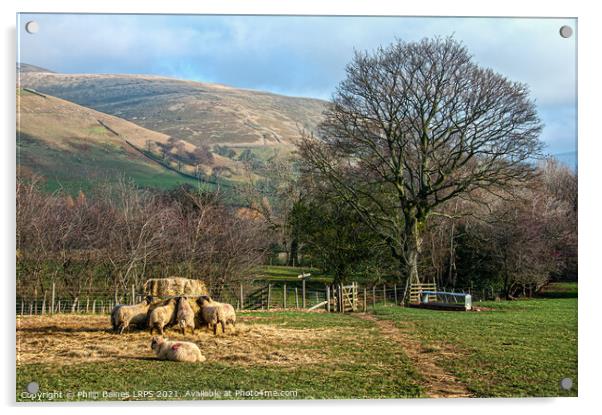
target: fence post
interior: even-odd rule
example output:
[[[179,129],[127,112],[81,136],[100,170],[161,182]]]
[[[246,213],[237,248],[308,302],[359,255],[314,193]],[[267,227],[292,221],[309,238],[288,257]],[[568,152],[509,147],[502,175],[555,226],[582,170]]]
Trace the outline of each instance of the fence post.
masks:
[[[240,308],[241,310],[244,309],[244,300],[243,285],[241,281],[240,286],[240,300],[239,305],[240,303]]]
[[[44,292],[44,298],[43,298],[41,314],[43,315],[45,314],[46,304],[46,300],[47,292]]]
[[[374,284],[373,289],[373,308],[375,307],[376,301],[376,287]]]
[[[133,283],[131,286],[131,304],[134,305],[135,303],[135,286]]]
[[[297,310],[299,308],[298,293],[298,287],[295,287],[295,300]]]
[[[365,286],[364,289],[363,308],[364,314],[367,310],[367,289]]]
[[[23,317],[24,313],[24,298],[21,298],[21,314]]]
[[[93,300],[92,309],[92,314],[96,314],[96,299]]]
[[[306,306],[306,284],[305,277],[302,281],[302,308],[305,308]]]
[[[55,284],[53,281],[52,285],[51,302],[51,314],[54,314],[55,312]]]
[[[386,284],[383,284],[383,297],[384,305],[386,305]]]
[[[397,284],[395,284],[394,287],[394,293],[395,305],[398,305],[397,288]]]
[[[287,287],[286,283],[284,283],[283,288],[283,308],[287,309]]]
[[[268,283],[268,287],[267,304],[267,310],[271,309],[270,308],[271,296],[271,283]]]
[[[338,284],[334,286],[334,292],[336,293],[337,299],[337,313],[340,313],[341,311],[341,286]]]
[[[87,297],[86,300],[86,314],[89,314],[89,297]]]
[[[326,293],[327,307],[327,311],[330,312],[330,288],[327,284],[326,287]]]
[[[60,298],[57,303],[57,308],[58,308],[57,312],[60,313],[61,309],[61,303]]]

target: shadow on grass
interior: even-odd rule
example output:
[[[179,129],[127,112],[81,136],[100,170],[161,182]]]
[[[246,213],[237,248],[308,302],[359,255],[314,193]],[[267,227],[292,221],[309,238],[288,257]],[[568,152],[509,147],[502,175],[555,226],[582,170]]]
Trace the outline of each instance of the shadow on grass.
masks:
[[[542,289],[541,292],[536,295],[537,298],[550,298],[554,299],[573,298],[578,298],[578,286],[577,282],[557,282],[555,283],[551,283],[547,286]]]
[[[574,298],[578,298],[578,294],[577,291],[571,292],[573,291],[560,292],[562,291],[556,291],[552,292],[543,292],[535,296],[535,298],[542,298],[557,299]]]
[[[118,360],[122,360],[133,361],[131,360],[140,361],[153,361],[160,362],[161,360],[156,357],[138,356],[114,356],[114,359]]]

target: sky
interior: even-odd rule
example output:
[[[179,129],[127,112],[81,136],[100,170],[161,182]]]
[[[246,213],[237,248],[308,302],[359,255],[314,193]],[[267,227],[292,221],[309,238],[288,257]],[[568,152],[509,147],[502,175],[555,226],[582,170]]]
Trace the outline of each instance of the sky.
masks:
[[[103,15],[39,14],[23,14],[18,17],[18,61],[39,66],[61,73],[108,73],[153,74],[273,92],[287,95],[329,99],[345,75],[345,65],[352,59],[354,50],[372,50],[379,46],[385,46],[398,39],[411,41],[434,36],[452,36],[464,43],[479,65],[491,68],[509,78],[529,85],[541,119],[545,125],[541,138],[546,144],[545,152],[572,166],[576,165],[577,136],[576,127],[577,101],[576,67],[577,49],[576,33],[570,39],[559,36],[559,28],[565,24],[577,31],[577,19],[542,18],[363,17],[275,16]],[[39,30],[35,35],[25,32],[25,24],[32,19],[38,23]]]

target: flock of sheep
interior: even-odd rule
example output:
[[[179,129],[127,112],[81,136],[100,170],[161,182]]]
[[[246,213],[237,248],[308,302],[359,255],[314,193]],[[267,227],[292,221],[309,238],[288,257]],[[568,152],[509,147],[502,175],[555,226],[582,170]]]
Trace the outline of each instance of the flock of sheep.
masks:
[[[225,333],[227,324],[236,325],[236,314],[232,305],[215,301],[205,295],[197,298],[196,303],[199,307],[198,313],[194,312],[188,297],[182,296],[161,301],[155,303],[152,296],[147,296],[142,303],[134,305],[118,305],[111,311],[111,322],[114,331],[121,334],[130,327],[145,328],[149,329],[151,336],[155,330],[161,335],[152,338],[151,347],[159,359],[164,360],[195,362],[201,362],[205,360],[197,345],[191,342],[175,341],[170,341],[163,337],[165,327],[178,326],[184,335],[189,327],[194,335],[197,321],[208,328],[212,328],[215,336],[219,326],[223,327],[221,331]]]

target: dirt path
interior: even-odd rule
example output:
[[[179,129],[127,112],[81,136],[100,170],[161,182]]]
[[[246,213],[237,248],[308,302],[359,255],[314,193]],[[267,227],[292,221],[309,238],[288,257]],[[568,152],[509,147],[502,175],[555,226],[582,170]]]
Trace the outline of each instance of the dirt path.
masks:
[[[421,342],[398,329],[392,321],[378,319],[373,314],[360,314],[356,314],[359,318],[373,322],[378,327],[382,334],[392,339],[401,345],[407,355],[414,364],[416,369],[423,377],[422,385],[426,390],[428,397],[437,398],[452,398],[469,397],[473,396],[468,390],[465,385],[452,375],[441,368],[436,362],[436,358],[437,354],[423,348]]]

